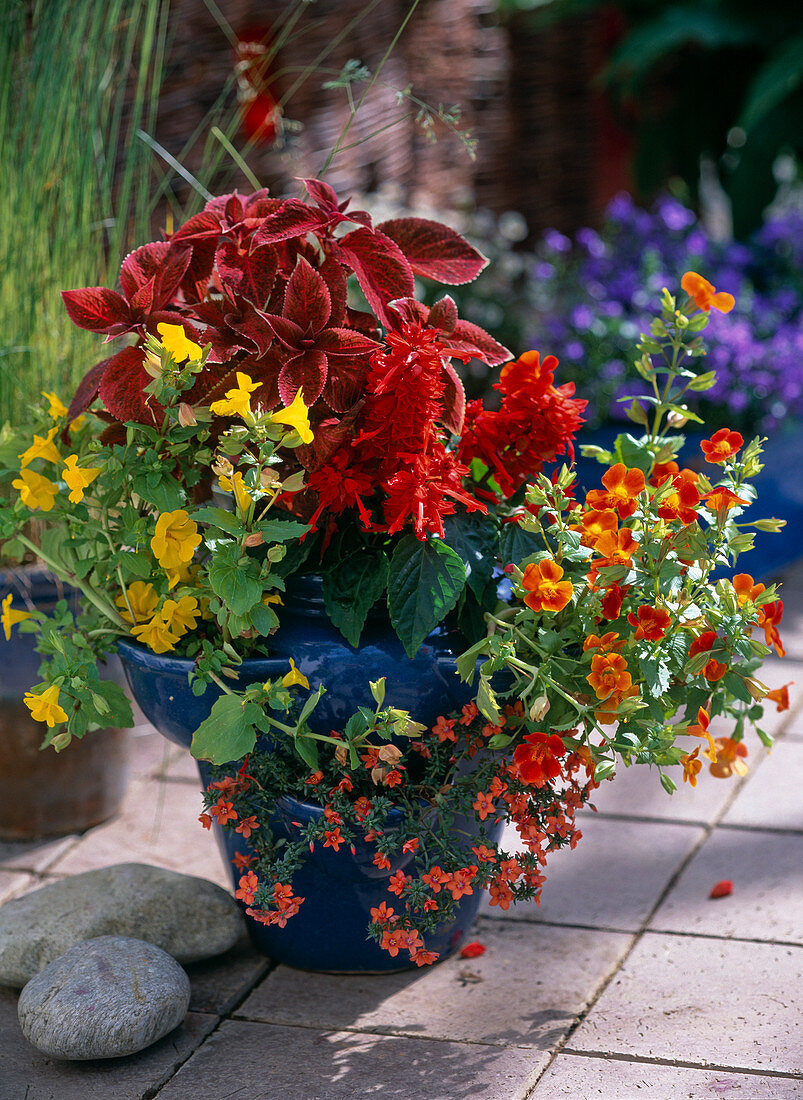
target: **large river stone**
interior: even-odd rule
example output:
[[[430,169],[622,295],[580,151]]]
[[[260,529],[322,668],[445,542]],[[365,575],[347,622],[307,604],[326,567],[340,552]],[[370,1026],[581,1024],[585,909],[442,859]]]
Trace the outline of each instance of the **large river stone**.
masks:
[[[149,942],[118,936],[103,936],[76,944],[37,974],[23,989],[18,1003],[18,1015],[24,1036],[45,1055],[72,1060],[121,1057],[142,1050],[173,1030],[184,1020],[190,1001],[190,982],[185,972],[171,956]]]
[[[244,930],[243,920],[236,902],[224,889],[206,880],[147,865],[127,863],[88,872],[53,883],[5,903],[0,909],[0,984],[20,988],[49,963],[79,941],[106,935],[129,936],[156,944],[180,962],[187,963],[221,954],[232,947]]]

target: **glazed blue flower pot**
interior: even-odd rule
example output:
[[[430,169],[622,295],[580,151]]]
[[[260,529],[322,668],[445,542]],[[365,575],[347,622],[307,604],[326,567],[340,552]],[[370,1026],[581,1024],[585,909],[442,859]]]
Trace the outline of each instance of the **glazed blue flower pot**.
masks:
[[[314,690],[322,682],[327,689],[309,721],[316,733],[343,728],[358,706],[374,707],[368,681],[386,677],[386,704],[408,710],[416,720],[432,726],[439,715],[458,709],[472,698],[473,690],[456,675],[456,659],[464,645],[460,636],[441,627],[429,636],[413,659],[407,657],[385,615],[371,614],[358,648],[351,647],[325,616],[320,578],[296,579],[281,611],[282,626],[270,640],[273,657],[244,660],[235,683],[243,687],[286,674],[291,656]],[[276,960],[303,969],[336,972],[385,972],[408,968],[406,953],[393,958],[366,936],[372,907],[395,900],[386,888],[391,874],[400,869],[412,873],[415,857],[411,852],[398,857],[389,870],[380,870],[372,862],[376,848],[364,843],[334,851],[319,844],[292,881],[294,893],[306,901],[283,929],[247,920],[254,945]],[[117,647],[133,694],[149,721],[167,738],[189,749],[194,731],[208,716],[221,691],[212,683],[200,697],[193,694],[188,683],[193,661],[153,653],[139,645],[121,640]],[[476,915],[481,899],[481,891],[461,899],[456,920],[425,939],[425,947],[444,957],[456,950]],[[284,798],[269,824],[278,837],[296,837],[302,824],[322,814],[322,807]],[[250,854],[250,847],[240,835],[214,825],[217,838],[236,888],[241,874],[231,862],[236,853]],[[478,835],[478,820],[459,818],[454,826],[468,855]],[[203,783],[207,786],[211,773],[208,764],[198,762]]]

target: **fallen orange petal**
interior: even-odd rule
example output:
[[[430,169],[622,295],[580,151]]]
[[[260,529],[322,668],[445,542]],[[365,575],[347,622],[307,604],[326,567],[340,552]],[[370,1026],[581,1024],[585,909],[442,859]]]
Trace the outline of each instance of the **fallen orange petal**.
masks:
[[[709,895],[709,899],[717,899],[731,895],[733,891],[733,882],[730,880],[721,880],[714,885]]]
[[[472,958],[480,956],[486,952],[486,946],[477,941],[465,944],[460,953],[461,958]]]

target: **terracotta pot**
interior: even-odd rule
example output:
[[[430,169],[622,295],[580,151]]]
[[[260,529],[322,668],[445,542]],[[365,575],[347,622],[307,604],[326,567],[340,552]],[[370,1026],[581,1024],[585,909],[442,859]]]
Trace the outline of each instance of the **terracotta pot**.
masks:
[[[76,833],[107,819],[117,811],[128,782],[128,731],[97,730],[73,742],[58,755],[52,748],[40,749],[45,727],[33,720],[21,697],[39,680],[37,670],[42,658],[35,650],[35,637],[15,631],[9,643],[0,636],[0,840],[28,840]],[[75,599],[75,594],[62,586],[41,569],[0,572],[0,599],[12,591],[14,607],[50,610],[59,598]],[[118,661],[109,667],[109,678],[123,680]]]

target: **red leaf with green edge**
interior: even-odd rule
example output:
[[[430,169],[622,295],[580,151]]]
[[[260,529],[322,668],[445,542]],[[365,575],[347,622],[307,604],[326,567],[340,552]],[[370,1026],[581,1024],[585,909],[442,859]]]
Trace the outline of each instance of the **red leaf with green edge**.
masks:
[[[485,330],[470,322],[459,320],[448,338],[448,343],[450,347],[463,352],[467,352],[491,366],[495,366],[510,360],[514,357],[511,352],[492,338]]]
[[[283,313],[285,317],[292,320],[307,332],[318,333],[325,327],[331,313],[331,299],[325,282],[304,257],[299,256],[286,288]]]
[[[443,396],[443,408],[442,420],[446,428],[454,434],[459,436],[462,431],[465,414],[466,401],[465,392],[462,381],[451,363],[446,362],[444,366],[445,378],[445,386]]]
[[[275,250],[269,246],[244,254],[236,242],[227,236],[219,243],[215,256],[215,263],[224,289],[245,298],[256,306],[262,308],[268,300],[275,279],[277,258]]]
[[[294,357],[287,361],[282,369],[278,379],[279,391],[282,402],[288,407],[291,403],[302,386],[304,402],[309,406],[320,396],[326,380],[328,363],[326,355],[320,351],[312,349]]]
[[[123,422],[133,420],[149,423],[159,422],[161,418],[161,409],[152,397],[146,405],[147,396],[142,390],[151,380],[143,368],[144,350],[138,347],[128,347],[119,352],[109,360],[99,384],[99,395],[107,410],[119,420]]]
[[[457,285],[472,281],[487,265],[489,261],[454,230],[440,223],[416,217],[406,217],[383,222],[376,228],[395,241],[406,257],[414,273],[446,284]]]
[[[430,309],[428,321],[430,326],[438,329],[448,336],[453,332],[458,322],[458,316],[456,304],[450,296],[446,295],[437,301]]]
[[[88,370],[79,384],[71,400],[67,415],[68,424],[74,419],[88,410],[98,396],[100,381],[108,365],[113,357],[109,357],[101,361]]]
[[[252,249],[266,244],[274,243],[301,236],[321,228],[324,220],[319,212],[299,200],[286,200],[280,209],[266,217],[259,228],[254,233],[252,239]]]
[[[339,252],[353,270],[369,304],[381,322],[388,328],[390,320],[386,307],[390,301],[400,297],[412,296],[414,292],[414,281],[411,269],[399,247],[381,232],[362,227],[347,234],[336,242]]]
[[[116,292],[103,287],[93,287],[74,290],[62,291],[61,296],[70,319],[79,327],[93,332],[116,335],[129,331],[132,326],[129,305],[123,297]]]

